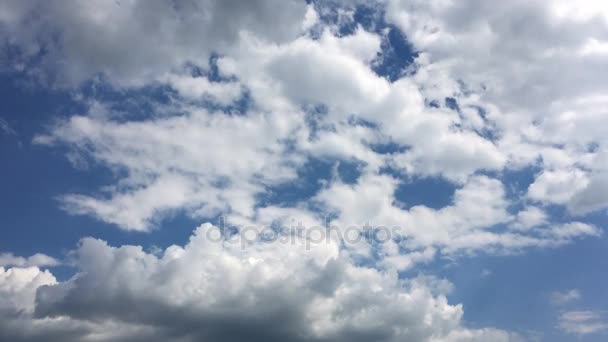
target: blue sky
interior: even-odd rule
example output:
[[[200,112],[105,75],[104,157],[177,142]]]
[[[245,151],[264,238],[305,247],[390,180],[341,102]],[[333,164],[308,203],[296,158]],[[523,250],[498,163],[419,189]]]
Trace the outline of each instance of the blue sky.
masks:
[[[605,235],[608,181],[605,129],[607,76],[608,10],[591,1],[570,5],[559,1],[491,5],[472,0],[459,3],[385,0],[362,5],[343,2],[226,3],[214,1],[176,3],[159,1],[67,2],[8,1],[0,6],[0,101],[0,209],[0,341],[120,341],[147,340],[180,341],[256,339],[318,341],[604,341],[608,335]],[[290,223],[301,222],[305,241],[264,240],[262,232],[286,233]],[[387,227],[388,239],[349,241],[347,230],[368,237]],[[338,235],[316,243],[313,234],[328,223]],[[210,237],[215,231],[224,235],[220,242]]]

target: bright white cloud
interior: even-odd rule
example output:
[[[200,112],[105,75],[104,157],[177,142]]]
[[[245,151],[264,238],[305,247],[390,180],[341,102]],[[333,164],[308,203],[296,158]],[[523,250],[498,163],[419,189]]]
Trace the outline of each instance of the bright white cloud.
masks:
[[[100,197],[72,194],[62,197],[67,211],[80,214],[91,214],[103,220],[131,230],[149,230],[153,225],[153,220],[158,216],[174,210],[185,209],[195,216],[211,216],[221,212],[248,217],[252,216],[255,203],[255,194],[263,191],[266,186],[291,179],[296,176],[295,167],[301,163],[301,157],[287,154],[288,146],[283,143],[301,123],[297,113],[250,113],[246,116],[227,116],[221,113],[210,113],[204,110],[194,109],[187,115],[136,122],[121,123],[103,118],[76,116],[56,127],[51,136],[39,136],[36,141],[40,143],[66,142],[113,168],[126,171],[127,175],[116,187],[110,188],[107,195]]]
[[[0,267],[0,302],[0,312],[17,312],[21,311],[32,312],[34,308],[36,291],[40,286],[56,284],[56,279],[48,270],[42,271],[37,267],[33,266],[24,268],[8,268]]]
[[[340,227],[348,227],[354,224],[361,227],[366,223],[376,226],[386,226],[394,233],[393,237],[401,237],[407,239],[401,243],[406,250],[433,247],[439,247],[443,253],[451,253],[480,250],[515,250],[536,246],[544,247],[561,245],[580,237],[591,236],[598,236],[602,233],[597,227],[579,222],[564,224],[554,224],[539,230],[521,230],[523,221],[530,227],[530,223],[539,224],[538,217],[522,221],[522,217],[529,216],[529,212],[524,211],[513,217],[507,210],[508,204],[502,183],[498,180],[482,176],[471,177],[466,184],[455,192],[452,204],[438,210],[420,205],[405,209],[396,205],[393,194],[399,181],[389,176],[363,175],[355,185],[343,184],[334,184],[321,192],[316,198],[338,214],[336,224]],[[500,224],[511,225],[521,231],[516,233],[503,231],[491,228]]]
[[[583,189],[588,185],[588,181],[584,172],[578,169],[572,170],[543,171],[530,186],[528,190],[528,196],[533,199],[544,201],[550,203],[565,204],[579,191]]]
[[[547,223],[549,218],[545,211],[539,207],[529,206],[520,211],[516,216],[516,220],[512,226],[516,229],[525,230],[541,226]]]
[[[595,1],[574,2],[560,1],[513,1],[496,4],[477,0],[457,1],[411,1],[389,0],[386,18],[401,28],[417,50],[423,52],[419,59],[423,70],[434,77],[418,77],[424,87],[432,89],[450,89],[448,80],[459,80],[463,85],[457,97],[459,101],[471,93],[480,95],[478,102],[486,111],[485,119],[491,121],[496,130],[501,152],[509,157],[509,165],[534,164],[540,157],[544,169],[530,188],[529,195],[533,198],[552,203],[566,204],[573,214],[583,214],[606,207],[607,202],[603,190],[607,173],[603,156],[608,142],[605,134],[599,132],[606,117],[605,94],[608,89],[607,62],[602,56],[603,47],[608,40],[608,22],[606,18],[606,6]],[[588,170],[593,170],[595,187],[589,184]],[[589,152],[589,146],[596,146],[595,151]]]

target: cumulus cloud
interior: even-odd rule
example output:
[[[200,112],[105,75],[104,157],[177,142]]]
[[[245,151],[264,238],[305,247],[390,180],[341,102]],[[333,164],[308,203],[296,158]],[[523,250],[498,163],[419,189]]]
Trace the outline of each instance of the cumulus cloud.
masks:
[[[471,130],[452,128],[461,121],[454,111],[427,107],[415,83],[406,78],[391,84],[371,70],[370,63],[379,48],[379,37],[360,28],[351,36],[339,37],[326,30],[317,41],[306,35],[284,45],[270,45],[253,37],[243,42],[235,56],[222,58],[218,63],[221,72],[234,73],[251,93],[255,106],[246,116],[227,116],[196,107],[177,105],[176,111],[185,111],[186,115],[134,121],[111,120],[89,116],[76,116],[55,126],[49,135],[36,137],[36,143],[66,144],[110,167],[127,171],[127,176],[108,198],[71,194],[63,198],[67,210],[74,213],[91,214],[127,229],[148,230],[155,217],[164,212],[183,208],[196,214],[209,215],[228,210],[238,216],[252,218],[256,195],[266,186],[294,179],[296,168],[311,157],[330,157],[342,160],[358,160],[377,172],[383,166],[392,166],[411,174],[443,177],[461,184],[478,170],[498,170],[505,164],[505,158],[494,144]],[[316,124],[319,129],[313,130],[301,107],[319,103],[329,107],[326,115],[321,116]],[[385,156],[373,150],[372,144],[390,141],[409,147],[403,152]],[[352,115],[370,123],[371,128],[352,120]],[[190,84],[188,91],[198,93],[198,89]]]
[[[4,267],[0,267],[0,293],[2,294],[0,301],[0,312],[16,313],[21,311],[32,312],[34,308],[36,291],[40,286],[47,285],[56,284],[57,282],[54,276],[48,270],[42,271],[37,267],[33,266],[24,268],[18,267],[5,269]]]
[[[528,195],[530,198],[551,203],[564,204],[568,203],[575,194],[585,188],[588,184],[588,179],[583,171],[575,169],[573,170],[566,170],[546,171],[542,172],[528,188]]]
[[[383,57],[386,33],[356,25],[347,35],[335,25],[353,23],[355,11],[343,1],[335,23],[323,23],[329,9],[302,1],[85,1],[8,1],[0,10],[0,39],[11,52],[1,54],[2,71],[19,72],[50,84],[73,90],[87,82],[106,84],[112,90],[160,88],[170,94],[167,104],[153,105],[143,117],[125,113],[108,101],[89,101],[84,113],[67,113],[34,138],[35,143],[67,149],[70,161],[89,160],[114,172],[112,181],[96,191],[59,195],[61,206],[71,214],[92,216],[122,229],[147,232],[162,227],[163,217],[179,212],[201,220],[226,214],[230,224],[272,226],[295,218],[309,228],[320,225],[325,218],[338,229],[367,224],[390,228],[390,238],[380,243],[363,239],[349,245],[332,239],[308,250],[302,246],[256,241],[244,249],[225,240],[211,242],[208,235],[218,229],[208,224],[197,229],[186,246],[172,246],[160,253],[147,253],[139,246],[112,247],[100,240],[85,238],[75,254],[78,272],[71,280],[58,283],[51,273],[38,269],[58,262],[41,254],[23,258],[7,254],[0,256],[1,273],[2,314],[0,338],[5,340],[116,341],[266,340],[327,341],[513,341],[519,337],[498,329],[469,329],[462,321],[462,306],[447,303],[445,282],[431,277],[400,278],[400,273],[441,257],[482,252],[515,252],[534,247],[556,247],[584,237],[600,237],[603,230],[581,219],[551,217],[548,205],[562,206],[578,216],[607,207],[608,159],[604,127],[607,100],[606,49],[608,30],[606,11],[589,1],[570,9],[563,1],[515,1],[498,4],[479,1],[379,1],[374,9],[401,32],[415,51],[414,62],[390,80],[375,69]],[[263,196],[286,184],[296,183],[304,166],[315,160],[356,163],[359,174],[347,183],[336,173],[295,203],[267,203]],[[456,188],[448,204],[440,208],[400,203],[395,192],[404,179],[442,178]],[[566,312],[559,318],[562,330],[582,334],[605,329],[601,319],[593,312]],[[527,189],[511,189],[503,172],[529,169],[538,170]],[[575,299],[576,292],[554,294],[565,302]],[[244,112],[235,113],[228,108],[240,101]]]
[[[111,82],[122,86],[142,85],[188,62],[205,64],[211,53],[229,50],[246,30],[270,41],[284,41],[294,38],[301,30],[300,24],[304,18],[307,8],[305,2],[295,1],[283,1],[279,3],[272,1],[243,2],[237,1],[189,1],[177,3],[154,1],[123,0],[109,3],[104,1],[88,1],[84,3],[73,1],[11,1],[5,3],[0,14],[0,23],[3,33],[0,37],[4,43],[15,48],[21,59],[14,66],[28,64],[32,58],[43,57],[38,73],[47,78],[55,78],[60,84],[73,85],[102,73]]]
[[[427,78],[417,77],[427,89],[449,89],[450,81],[457,80],[462,83],[456,97],[461,103],[481,105],[484,110],[483,120],[490,120],[498,138],[497,142],[501,152],[509,157],[507,166],[521,167],[521,163],[534,165],[540,158],[543,169],[528,190],[531,198],[551,203],[566,204],[573,214],[580,215],[606,207],[606,199],[601,190],[606,182],[605,151],[607,143],[605,135],[598,132],[600,121],[606,119],[605,95],[608,85],[603,74],[608,70],[603,47],[608,39],[608,25],[605,8],[592,1],[584,1],[573,4],[562,1],[516,1],[497,5],[475,0],[454,2],[444,1],[411,1],[391,0],[387,2],[386,18],[403,30],[408,40],[421,54],[419,59]],[[593,186],[590,182],[589,169],[593,174]],[[476,98],[466,95],[472,93],[480,96]],[[590,151],[589,146],[597,147]]]
[[[35,313],[2,320],[0,332],[4,337],[14,331],[16,320],[32,331],[22,336],[24,341],[41,331],[65,333],[65,341],[80,340],[106,341],[128,337],[136,340],[167,341],[198,341],[202,339],[237,341],[246,336],[251,340],[345,341],[360,340],[393,341],[409,340],[424,341],[517,341],[518,336],[496,329],[469,329],[462,325],[462,305],[449,305],[445,296],[450,287],[446,281],[428,277],[420,277],[408,280],[398,279],[397,274],[354,265],[339,252],[339,246],[333,242],[314,245],[313,250],[305,251],[304,246],[276,243],[260,244],[243,249],[226,239],[216,240],[212,238],[219,231],[208,223],[198,228],[185,246],[170,246],[159,257],[145,252],[138,246],[111,247],[105,241],[89,238],[83,239],[75,255],[79,273],[67,282],[57,283],[50,273],[34,268],[1,269],[0,288],[4,298],[22,297],[10,307],[26,308]],[[101,327],[115,330],[111,332],[99,333]]]
[[[548,216],[543,209],[533,206],[529,206],[517,213],[516,220],[512,225],[515,229],[524,230],[544,225],[548,222]]]
[[[337,215],[336,223],[338,227],[362,226],[366,223],[387,227],[393,232],[393,238],[400,239],[401,248],[408,250],[418,250],[422,248],[437,247],[444,253],[448,254],[481,250],[517,250],[533,246],[540,247],[557,246],[581,237],[601,235],[601,231],[595,226],[579,222],[572,222],[565,224],[553,224],[547,227],[540,225],[535,229],[521,230],[521,218],[530,215],[524,210],[515,217],[508,212],[509,201],[506,199],[504,187],[500,181],[484,176],[475,176],[455,192],[452,204],[440,209],[435,209],[420,205],[405,209],[396,204],[393,195],[398,184],[398,180],[387,175],[380,176],[368,174],[361,176],[356,184],[334,184],[320,192],[315,199],[321,202]],[[501,224],[518,228],[519,232],[513,232],[508,229],[496,229]]]

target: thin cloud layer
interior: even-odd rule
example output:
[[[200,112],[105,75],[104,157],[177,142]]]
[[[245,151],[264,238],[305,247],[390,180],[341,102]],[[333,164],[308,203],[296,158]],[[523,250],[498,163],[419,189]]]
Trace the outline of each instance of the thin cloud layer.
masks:
[[[60,261],[50,256],[41,253],[37,253],[27,258],[13,255],[12,253],[0,253],[0,265],[5,267],[10,266],[26,267],[37,266],[37,267],[44,266],[56,266],[60,264]]]
[[[571,334],[579,335],[579,336],[591,334],[603,331],[608,329],[608,323],[602,318],[602,314],[594,311],[568,311],[562,313],[559,318],[559,323],[558,327],[564,331]]]

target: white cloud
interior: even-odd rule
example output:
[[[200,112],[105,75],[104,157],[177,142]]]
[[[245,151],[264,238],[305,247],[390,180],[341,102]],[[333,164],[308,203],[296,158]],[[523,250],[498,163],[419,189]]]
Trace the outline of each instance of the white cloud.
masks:
[[[115,114],[111,103],[93,102],[84,114],[67,116],[33,141],[39,144],[67,146],[70,161],[90,160],[113,171],[115,180],[96,192],[60,195],[63,207],[72,214],[87,214],[126,230],[151,231],[167,215],[178,212],[202,219],[225,213],[232,224],[272,224],[293,218],[315,226],[323,214],[336,214],[331,223],[343,228],[352,224],[397,227],[395,238],[376,246],[366,241],[342,246],[333,240],[304,253],[299,245],[253,244],[246,250],[211,243],[202,236],[214,228],[206,225],[198,229],[186,246],[171,246],[160,257],[137,246],[110,247],[103,241],[85,238],[77,254],[78,275],[58,285],[50,273],[23,266],[51,264],[52,259],[3,255],[1,264],[19,266],[3,271],[9,311],[22,312],[0,321],[0,340],[35,340],[50,334],[58,340],[160,340],[241,339],[326,340],[506,341],[517,337],[496,329],[468,329],[462,325],[462,306],[447,304],[445,287],[428,278],[399,279],[397,273],[446,255],[519,251],[530,247],[555,247],[583,237],[602,235],[601,229],[584,222],[558,222],[539,206],[557,203],[577,216],[606,207],[608,164],[605,132],[608,68],[603,53],[608,37],[606,11],[596,6],[566,8],[563,1],[545,1],[490,3],[478,0],[386,1],[386,19],[398,26],[419,53],[402,78],[392,82],[374,72],[384,37],[358,26],[352,35],[341,36],[320,21],[324,11],[302,1],[232,1],[170,2],[158,1],[9,1],[0,10],[0,40],[15,51],[9,67],[60,86],[74,87],[99,75],[114,88],[167,85],[178,93],[164,108],[154,107],[146,118],[131,119],[130,113]],[[297,181],[299,168],[315,158],[357,162],[362,175],[351,185],[336,176],[325,181],[319,192],[292,205],[263,203],[259,198],[274,186]],[[397,173],[406,177],[441,177],[457,186],[449,205],[436,209],[421,204],[407,208],[394,197],[400,182]],[[504,168],[519,169],[541,167],[523,198],[510,198],[501,179]],[[578,334],[605,329],[595,312],[563,313],[559,327]],[[206,69],[212,53],[217,53],[219,73],[231,81],[217,82],[184,72],[188,65]],[[246,93],[251,99],[246,113],[234,115],[201,107],[206,100],[227,107]],[[399,145],[398,151],[381,155],[371,146],[389,143]],[[353,21],[353,9],[338,10],[338,20]],[[459,111],[444,105],[447,96],[457,100]],[[25,279],[27,290],[13,286],[16,276]],[[371,262],[372,268],[358,267],[361,258]],[[517,213],[511,210],[523,200],[526,206]]]
[[[148,230],[155,219],[172,210],[185,209],[192,214],[202,216],[229,211],[237,216],[252,217],[256,193],[264,192],[264,186],[292,179],[295,175],[295,168],[310,156],[360,160],[376,171],[386,164],[400,168],[409,173],[444,177],[455,182],[465,183],[468,176],[479,170],[498,170],[505,164],[505,158],[493,143],[469,130],[456,130],[451,127],[460,120],[456,112],[425,108],[423,97],[410,79],[402,79],[392,84],[372,72],[369,64],[379,48],[380,38],[359,28],[354,35],[339,38],[326,31],[318,41],[304,36],[284,45],[272,45],[252,37],[244,41],[235,57],[222,58],[219,62],[220,70],[228,69],[239,77],[241,83],[250,90],[256,107],[245,116],[228,116],[178,104],[175,111],[187,113],[179,117],[163,117],[134,122],[126,122],[90,116],[74,116],[69,120],[56,126],[48,136],[37,137],[35,141],[42,143],[66,143],[110,167],[127,171],[127,177],[105,198],[74,194],[63,197],[67,210],[80,214],[91,214],[127,229]],[[319,120],[320,129],[312,139],[303,114],[297,106],[318,103],[328,105],[328,113]],[[389,156],[383,156],[373,151],[370,144],[389,140],[412,147],[406,151]],[[355,115],[379,127],[364,127],[350,121],[353,110]],[[185,87],[197,93],[196,87]]]
[[[205,77],[194,77],[187,75],[171,74],[166,77],[165,81],[182,96],[191,100],[200,100],[207,99],[223,105],[228,105],[238,99],[242,91],[238,82],[211,82]]]
[[[578,169],[572,170],[543,171],[528,188],[528,196],[533,199],[539,200],[550,203],[565,204],[579,191],[583,189],[587,186],[588,182],[585,172]]]
[[[17,312],[21,311],[32,312],[34,308],[36,291],[40,286],[56,284],[57,282],[54,276],[47,270],[43,271],[34,266],[23,268],[10,268],[6,269],[0,266],[0,312]]]
[[[171,101],[171,114],[153,112],[148,118],[133,120],[114,116],[112,105],[95,103],[85,115],[74,115],[52,127],[48,134],[34,138],[37,143],[69,146],[71,155],[87,157],[114,171],[117,179],[97,193],[61,195],[62,205],[69,213],[90,215],[126,230],[148,231],[162,225],[163,217],[178,212],[202,219],[225,213],[233,224],[268,224],[289,216],[312,222],[328,212],[338,214],[332,223],[341,226],[370,224],[399,228],[392,240],[376,247],[366,241],[344,246],[342,252],[354,258],[365,258],[385,269],[404,271],[442,255],[481,252],[511,252],[533,247],[554,247],[585,237],[602,235],[597,227],[581,222],[556,223],[539,208],[531,205],[514,214],[509,210],[516,200],[508,197],[498,172],[493,177],[478,174],[482,171],[502,171],[504,167],[536,166],[540,157],[543,169],[528,190],[528,198],[536,201],[588,208],[588,203],[579,198],[588,185],[590,175],[598,175],[599,157],[593,152],[581,152],[579,140],[566,143],[567,149],[553,146],[562,140],[548,129],[561,122],[570,135],[579,136],[568,115],[555,109],[557,120],[540,124],[518,112],[524,109],[508,106],[500,100],[510,92],[483,94],[474,85],[495,73],[472,73],[463,86],[460,81],[461,72],[451,64],[467,69],[459,53],[472,58],[467,51],[455,50],[456,60],[451,60],[442,44],[450,45],[448,35],[461,33],[464,45],[491,33],[461,31],[463,23],[452,21],[449,3],[435,2],[420,7],[431,14],[419,13],[406,25],[393,17],[422,52],[406,75],[393,83],[377,75],[371,68],[381,47],[382,37],[358,27],[351,36],[338,36],[330,29],[321,30],[320,39],[294,34],[280,37],[246,21],[242,24],[256,29],[231,28],[234,35],[226,45],[217,62],[220,73],[234,81],[216,82],[183,73],[181,49],[176,50],[175,61],[144,42],[154,58],[166,59],[169,66],[141,63],[141,70],[120,59],[107,68],[91,63],[91,70],[103,71],[119,84],[166,83],[187,100],[208,99],[227,106],[246,90],[252,99],[248,112],[236,116],[201,108],[196,101]],[[260,196],[274,186],[298,180],[298,169],[313,157],[362,162],[362,176],[353,184],[344,184],[338,176],[328,180],[319,193],[303,199],[292,207],[261,203]],[[423,205],[405,208],[396,201],[395,192],[400,180],[379,171],[387,165],[408,176],[441,177],[458,185],[450,204],[437,210]],[[389,142],[405,147],[397,152],[382,155],[371,148],[373,144]],[[457,98],[461,111],[427,105],[428,100],[444,102],[446,96]],[[439,27],[435,32],[415,32],[418,19]],[[323,104],[323,108],[311,128],[307,108]],[[113,75],[123,65],[134,73],[119,78]],[[597,126],[595,115],[586,115],[586,126]],[[478,69],[493,68],[493,61],[483,60]],[[77,64],[88,62],[87,56],[74,55]],[[206,67],[207,59],[187,61]],[[176,48],[186,48],[195,43],[184,41]],[[319,203],[324,212],[310,212]],[[180,21],[170,28],[182,29]],[[457,33],[449,31],[454,24]]]
[[[608,65],[601,52],[608,41],[608,24],[605,6],[594,1],[570,2],[558,0],[518,2],[505,2],[497,5],[477,0],[455,1],[411,1],[389,0],[386,18],[404,31],[409,42],[420,52],[416,79],[441,101],[456,80],[462,84],[454,95],[460,103],[478,103],[485,111],[486,127],[494,127],[500,152],[509,158],[507,166],[520,168],[522,161],[532,165],[541,157],[543,170],[530,189],[531,197],[552,203],[566,204],[573,214],[583,214],[606,207],[608,202],[601,190],[606,182],[606,164],[602,161],[608,141],[600,130],[606,118],[605,94],[608,89],[606,73]],[[589,169],[594,175],[594,186],[587,186]],[[588,146],[596,146],[595,151],[589,152]]]
[[[9,266],[28,267],[37,266],[35,267],[48,266],[56,266],[60,264],[58,260],[45,254],[37,253],[27,258],[23,257],[16,256],[11,253],[0,253],[0,266]]]
[[[260,82],[264,75],[259,72],[265,70],[270,78],[268,86],[275,88],[278,92],[298,104],[314,103],[322,103],[337,109],[338,113],[356,108],[358,106],[368,107],[374,101],[378,101],[385,97],[389,90],[389,83],[384,79],[377,76],[369,67],[369,63],[375,56],[380,47],[380,37],[360,29],[353,35],[339,38],[325,30],[319,40],[315,41],[307,37],[302,37],[290,43],[273,48],[259,41],[257,46],[243,46],[243,53],[253,53],[254,60],[240,60],[238,73],[248,82]],[[266,62],[259,67],[259,61]],[[252,92],[257,93],[254,87]]]
[[[81,340],[108,341],[125,334],[136,340],[163,341],[195,341],[203,339],[241,340],[244,333],[250,339],[283,339],[301,341],[349,341],[358,340],[397,341],[407,340],[426,341],[517,341],[517,335],[495,329],[468,329],[462,325],[462,305],[449,305],[445,296],[451,285],[445,281],[429,277],[401,280],[393,273],[357,266],[340,254],[338,246],[333,243],[315,244],[309,252],[301,246],[274,242],[256,245],[243,249],[239,245],[209,240],[209,234],[216,228],[206,223],[197,229],[187,245],[168,247],[161,256],[146,253],[138,246],[109,247],[106,242],[90,238],[83,239],[75,257],[79,273],[69,281],[58,284],[49,272],[40,272],[37,268],[0,270],[0,290],[5,298],[21,297],[14,307],[24,307],[31,311],[36,297],[34,316],[4,317],[0,336],[11,333],[18,321],[33,332],[44,331],[65,332],[64,341]],[[100,335],[99,329],[117,328]],[[234,329],[234,322],[239,322],[239,329]]]
[[[515,221],[512,225],[513,228],[521,230],[525,230],[541,226],[547,223],[549,219],[548,215],[546,214],[544,210],[539,207],[529,206],[518,212]]]
[[[443,176],[453,181],[462,182],[477,170],[500,170],[506,162],[506,158],[491,141],[485,139],[469,128],[455,129],[463,121],[457,113],[448,110],[428,108],[416,78],[404,78],[392,83],[374,73],[370,64],[380,48],[381,37],[359,27],[353,35],[338,38],[328,30],[324,30],[319,40],[313,40],[309,37],[302,37],[290,43],[276,46],[253,40],[243,41],[240,54],[219,60],[220,69],[225,65],[240,78],[243,83],[251,89],[252,96],[260,106],[276,105],[279,101],[299,105],[311,105],[322,104],[328,106],[328,113],[320,121],[326,127],[339,127],[353,115],[378,126],[377,131],[397,143],[411,147],[409,151],[395,156],[391,164],[405,170],[409,173],[430,176]],[[378,138],[370,135],[366,137],[350,137],[350,145],[359,145],[362,140],[372,144]],[[324,135],[337,133],[328,129],[319,133],[319,139],[323,139]]]
[[[205,65],[211,53],[229,51],[238,40],[241,33],[247,31],[270,41],[285,41],[293,38],[301,32],[301,23],[306,12],[306,3],[301,1],[290,1],[231,2],[212,0],[179,2],[125,0],[109,2],[103,1],[72,2],[58,1],[26,1],[10,0],[4,4],[0,17],[0,24],[3,29],[0,40],[17,48],[23,63],[27,63],[29,59],[44,51],[41,65],[42,73],[47,77],[56,78],[60,84],[70,85],[77,84],[102,72],[113,84],[130,86],[141,85],[189,62]]]
[[[388,227],[393,233],[393,237],[406,238],[401,247],[411,251],[417,251],[421,248],[435,247],[448,254],[461,252],[502,250],[509,251],[532,247],[551,247],[570,242],[577,238],[589,236],[598,236],[602,233],[597,227],[579,222],[573,222],[565,224],[554,224],[537,232],[532,230],[520,230],[514,233],[491,228],[501,224],[511,224],[515,218],[507,211],[508,203],[502,183],[498,180],[483,176],[473,176],[460,188],[456,190],[453,201],[450,205],[439,209],[434,209],[421,205],[405,209],[396,204],[393,195],[399,181],[387,175],[364,174],[354,185],[335,183],[323,190],[317,195],[316,200],[324,204],[330,212],[336,212],[338,216],[334,223],[339,227],[348,227],[354,225],[361,227],[368,223],[375,227],[382,226]],[[521,224],[521,218],[513,224]],[[348,245],[344,248],[355,248]]]
[[[111,187],[103,197],[69,194],[62,198],[67,211],[78,214],[91,214],[107,222],[113,223],[130,230],[149,230],[153,226],[154,220],[171,211],[185,209],[193,216],[211,216],[221,212],[247,217],[252,216],[255,203],[255,194],[264,191],[265,186],[295,178],[295,167],[301,163],[301,157],[287,154],[287,145],[283,143],[301,123],[302,118],[295,113],[250,113],[246,116],[229,116],[198,109],[192,109],[184,116],[164,117],[138,122],[121,123],[104,118],[76,116],[57,126],[51,135],[36,138],[36,142],[50,144],[62,142],[71,144],[77,150],[90,155],[112,168],[126,171],[126,176],[116,187]]]
[[[16,133],[11,127],[6,120],[0,117],[0,131],[2,134],[9,135],[16,135]]]
[[[566,291],[562,292],[558,291],[555,291],[550,294],[550,299],[553,305],[563,305],[580,299],[581,298],[581,294],[579,290],[577,289],[573,289]]]
[[[570,334],[583,335],[597,333],[608,329],[608,323],[602,317],[599,312],[591,311],[568,311],[561,314],[560,313],[558,327],[562,330]]]
[[[591,176],[587,185],[581,190],[572,196],[568,204],[568,209],[575,214],[584,214],[607,207],[608,205],[608,175],[606,171],[603,170]]]
[[[319,22],[319,16],[314,7],[311,3],[307,7],[306,13],[302,24],[302,29],[305,31],[310,29],[314,26]]]
[[[580,236],[598,236],[602,235],[602,231],[596,227],[592,225],[584,223],[578,222],[572,222],[570,223],[562,224],[555,227],[547,232],[548,235],[561,240],[568,240],[575,237]]]

